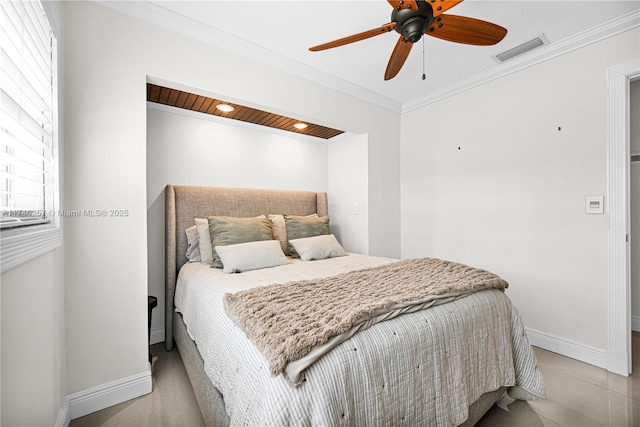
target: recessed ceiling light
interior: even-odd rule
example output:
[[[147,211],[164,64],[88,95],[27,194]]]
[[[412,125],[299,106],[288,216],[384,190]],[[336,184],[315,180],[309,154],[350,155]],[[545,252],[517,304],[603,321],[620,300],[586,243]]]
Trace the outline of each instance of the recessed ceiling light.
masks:
[[[226,104],[218,104],[217,106],[216,104],[216,109],[217,109],[223,112],[230,112],[234,110],[234,107],[230,105]]]
[[[307,128],[308,126],[307,124],[303,123],[295,123],[293,126],[297,129],[301,130]]]

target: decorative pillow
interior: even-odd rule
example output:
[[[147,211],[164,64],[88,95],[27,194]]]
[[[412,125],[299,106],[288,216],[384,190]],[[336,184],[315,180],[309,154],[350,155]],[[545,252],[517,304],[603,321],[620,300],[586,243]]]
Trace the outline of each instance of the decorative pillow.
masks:
[[[272,240],[272,222],[266,218],[242,218],[217,216],[208,217],[212,248],[234,244],[266,240]],[[215,249],[212,249],[213,259],[211,266],[217,268],[222,268],[223,265]]]
[[[278,266],[291,263],[282,251],[280,244],[277,240],[266,240],[262,241],[258,241],[214,247],[215,251],[219,256],[223,266],[223,273],[239,273],[247,271]]]
[[[301,260],[305,261],[318,260],[335,257],[339,257],[348,255],[332,233],[328,235],[321,235],[312,237],[289,240],[289,242],[295,249]]]
[[[285,255],[289,255],[288,248],[288,241],[287,237],[285,220],[283,215],[274,215],[270,214],[269,217],[273,224],[273,239],[276,239],[280,241],[282,250]],[[313,214],[307,215],[307,217],[311,217],[318,218],[317,212]]]
[[[329,221],[329,216],[325,216],[316,218],[311,217],[284,215],[287,234],[287,238],[289,242],[288,249],[290,256],[295,257],[299,257],[295,249],[291,244],[290,241],[296,239],[330,234]]]
[[[213,261],[212,247],[209,229],[209,224],[207,218],[196,218],[195,220],[197,231],[199,236],[200,258],[200,263],[211,265]]]
[[[213,262],[213,252],[210,232],[209,227],[209,223],[207,218],[196,218],[195,220],[199,238],[200,258],[200,262],[204,264],[211,265]],[[265,214],[255,217],[258,218],[266,218]]]
[[[200,249],[199,242],[200,244],[199,234],[195,225],[185,230],[186,236],[187,234],[188,246],[186,256],[189,262],[195,262],[201,260]]]

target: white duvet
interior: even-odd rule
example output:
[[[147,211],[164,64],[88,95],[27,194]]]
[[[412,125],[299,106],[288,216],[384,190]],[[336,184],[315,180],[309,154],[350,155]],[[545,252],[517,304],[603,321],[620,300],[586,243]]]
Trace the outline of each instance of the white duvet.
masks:
[[[305,384],[292,388],[283,377],[271,377],[266,361],[244,334],[223,312],[222,295],[262,285],[329,276],[395,261],[390,259],[352,254],[348,256],[309,262],[295,260],[288,265],[236,274],[227,274],[199,263],[187,263],[179,273],[175,299],[176,310],[182,313],[189,334],[196,343],[204,361],[206,373],[215,387],[223,394],[231,425],[273,426],[385,425],[455,426],[464,422],[468,415],[468,406],[484,393],[506,386],[518,385],[536,397],[544,397],[544,386],[519,315],[504,293],[496,290],[479,292],[455,301],[383,322],[357,334],[325,355],[307,370]]]

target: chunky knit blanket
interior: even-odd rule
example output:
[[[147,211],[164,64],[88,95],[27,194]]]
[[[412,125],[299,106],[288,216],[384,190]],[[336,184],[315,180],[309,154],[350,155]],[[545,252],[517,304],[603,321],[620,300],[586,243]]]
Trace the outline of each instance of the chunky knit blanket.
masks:
[[[283,373],[292,385],[300,385],[303,379],[302,371],[322,355],[358,331],[401,314],[425,308],[439,302],[446,302],[469,293],[489,289],[505,289],[509,284],[493,273],[461,264],[432,258],[407,260],[324,278],[263,286],[231,294],[225,294],[224,307],[227,314],[244,332],[268,361],[273,377]],[[306,357],[307,362],[296,362]]]

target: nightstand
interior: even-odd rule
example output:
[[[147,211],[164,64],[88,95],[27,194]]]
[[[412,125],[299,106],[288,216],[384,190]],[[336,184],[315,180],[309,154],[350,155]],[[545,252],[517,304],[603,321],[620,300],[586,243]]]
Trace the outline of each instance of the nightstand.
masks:
[[[149,354],[149,362],[151,363],[152,359],[152,355],[150,349],[150,332],[152,316],[152,311],[157,305],[157,298],[153,296],[148,296],[148,332]]]

